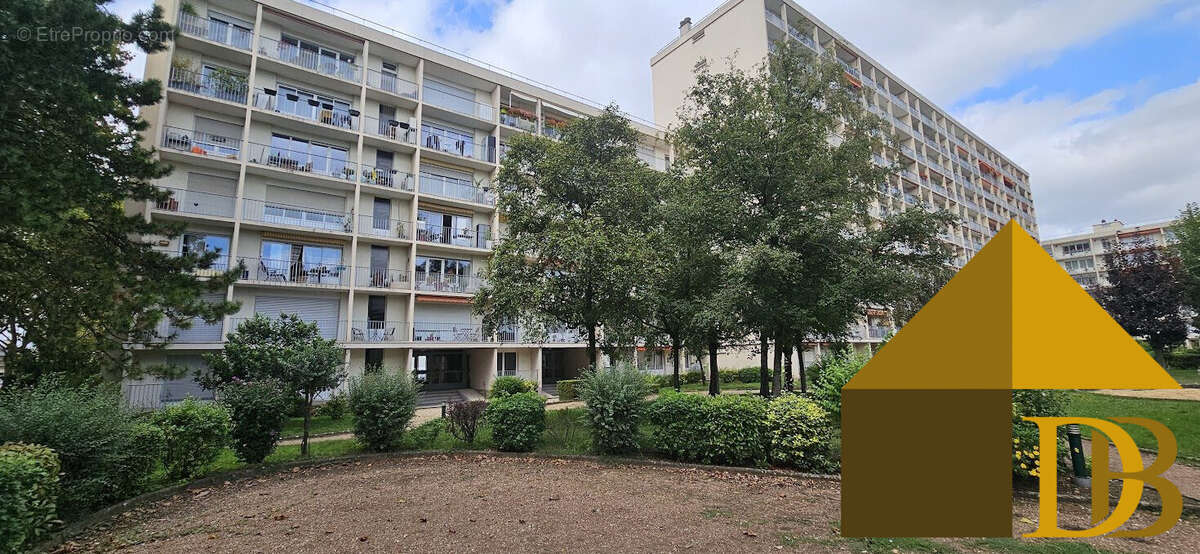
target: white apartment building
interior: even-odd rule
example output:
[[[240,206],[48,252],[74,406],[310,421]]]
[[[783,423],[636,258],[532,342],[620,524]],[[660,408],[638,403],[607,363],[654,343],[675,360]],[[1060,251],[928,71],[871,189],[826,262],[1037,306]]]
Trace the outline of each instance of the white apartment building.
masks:
[[[508,138],[522,132],[554,137],[570,120],[599,112],[599,108],[578,98],[375,25],[288,0],[158,0],[165,13],[182,31],[165,51],[147,56],[146,76],[164,83],[164,100],[142,111],[150,126],[143,139],[176,169],[157,184],[173,192],[170,201],[130,206],[148,218],[186,222],[188,231],[178,239],[156,241],[164,252],[219,251],[218,272],[243,263],[246,270],[223,298],[241,302],[241,310],[221,323],[174,330],[164,323],[161,335],[178,334],[167,348],[140,351],[139,361],[203,368],[202,352],[221,349],[224,335],[255,314],[297,313],[343,344],[351,376],[370,364],[415,371],[428,390],[471,388],[485,391],[496,375],[518,375],[544,385],[575,374],[587,361],[582,342],[574,333],[550,330],[546,344],[531,344],[520,327],[485,336],[470,306],[495,240],[505,229],[496,209],[495,181]],[[202,395],[189,376],[166,382],[150,378],[125,385],[133,403],[152,406],[190,394]],[[648,123],[633,121],[643,135],[639,156],[654,168],[665,169],[667,152],[661,131]]]
[[[1046,239],[1041,242],[1044,249],[1085,289],[1090,289],[1107,284],[1106,272],[1107,268],[1104,262],[1104,257],[1115,245],[1120,244],[1126,249],[1142,244],[1151,246],[1164,247],[1176,241],[1172,230],[1173,220],[1136,225],[1127,225],[1119,220],[1103,220],[1099,223],[1092,225],[1091,232]]]

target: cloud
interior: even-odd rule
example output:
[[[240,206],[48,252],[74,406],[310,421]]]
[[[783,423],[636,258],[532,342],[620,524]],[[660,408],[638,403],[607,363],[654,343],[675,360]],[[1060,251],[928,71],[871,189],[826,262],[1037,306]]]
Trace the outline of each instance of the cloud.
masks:
[[[967,108],[961,116],[965,123],[1018,160],[1030,173],[1034,180],[1032,188],[1042,237],[1083,231],[1101,219],[1117,218],[1131,224],[1174,217],[1186,201],[1200,201],[1200,168],[1195,154],[1200,151],[1200,80],[1187,85],[1155,94],[1132,110],[1121,111],[1120,104],[1138,88],[1106,90],[1080,100],[1054,95],[1033,99],[1033,91],[1027,91],[1005,100],[980,103]]]

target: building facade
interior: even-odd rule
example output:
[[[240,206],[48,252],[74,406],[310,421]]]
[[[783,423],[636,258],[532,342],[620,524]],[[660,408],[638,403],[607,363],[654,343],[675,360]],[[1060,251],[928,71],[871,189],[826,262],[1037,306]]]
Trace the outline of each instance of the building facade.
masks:
[[[1174,221],[1157,222],[1139,225],[1127,225],[1119,220],[1103,220],[1093,226],[1091,232],[1046,239],[1041,242],[1044,249],[1085,289],[1090,289],[1107,284],[1104,256],[1119,243],[1125,248],[1132,248],[1140,245],[1164,247],[1176,241],[1171,227]]]

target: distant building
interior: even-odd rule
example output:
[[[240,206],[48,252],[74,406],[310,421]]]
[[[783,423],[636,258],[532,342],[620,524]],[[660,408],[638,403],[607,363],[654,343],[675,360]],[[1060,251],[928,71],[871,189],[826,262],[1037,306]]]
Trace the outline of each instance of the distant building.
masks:
[[[1175,241],[1174,233],[1170,229],[1174,221],[1163,221],[1138,225],[1127,225],[1119,220],[1104,220],[1092,226],[1092,232],[1042,240],[1042,246],[1080,285],[1089,290],[1107,284],[1104,255],[1119,242],[1128,247],[1144,240],[1153,246],[1165,246]]]

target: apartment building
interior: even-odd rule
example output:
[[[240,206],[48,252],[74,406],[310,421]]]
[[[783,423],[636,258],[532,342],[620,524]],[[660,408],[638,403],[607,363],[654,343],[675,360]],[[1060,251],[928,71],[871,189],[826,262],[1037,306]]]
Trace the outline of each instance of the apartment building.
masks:
[[[221,297],[242,303],[239,312],[221,322],[176,329],[164,323],[161,336],[177,335],[167,348],[140,351],[139,361],[203,368],[201,353],[221,348],[224,336],[250,316],[295,313],[318,324],[323,335],[343,343],[352,376],[372,364],[415,371],[427,390],[486,389],[497,375],[518,375],[544,385],[576,374],[587,360],[581,339],[572,332],[550,329],[545,343],[529,343],[527,330],[513,326],[489,336],[471,312],[472,299],[504,223],[496,211],[495,182],[508,139],[521,132],[554,137],[573,119],[600,112],[597,105],[368,22],[288,0],[158,0],[181,32],[165,51],[148,56],[145,76],[164,82],[164,100],[142,111],[150,126],[143,139],[176,169],[156,184],[174,193],[169,201],[130,206],[148,218],[185,222],[188,230],[177,239],[158,238],[155,246],[170,254],[215,250],[220,256],[213,273],[244,264],[240,279]],[[133,403],[152,406],[190,394],[203,396],[188,376],[174,381],[144,380],[125,385]],[[638,156],[657,169],[665,169],[667,152],[662,131],[649,123],[633,121],[643,137]]]
[[[1138,245],[1145,245],[1163,247],[1174,242],[1175,237],[1171,227],[1174,222],[1169,220],[1138,225],[1127,225],[1119,220],[1104,220],[1092,226],[1091,232],[1046,239],[1040,244],[1083,288],[1090,289],[1107,284],[1104,255],[1119,243],[1125,248],[1132,248]]]
[[[899,166],[899,175],[878,185],[883,197],[871,210],[878,215],[923,207],[948,210],[960,217],[960,222],[945,228],[941,238],[955,251],[954,266],[961,267],[1004,225],[1013,218],[1036,237],[1036,217],[1027,172],[830,27],[791,0],[729,0],[694,24],[689,17],[680,24],[679,35],[651,58],[655,123],[669,128],[694,81],[694,70],[699,61],[706,59],[715,70],[722,70],[730,59],[740,69],[751,71],[782,41],[797,41],[819,56],[829,56],[844,68],[847,80],[861,91],[865,108],[885,120],[899,139],[899,150],[874,152],[876,163]]]

